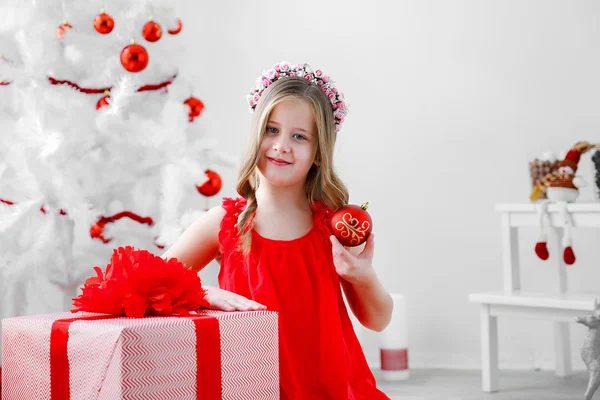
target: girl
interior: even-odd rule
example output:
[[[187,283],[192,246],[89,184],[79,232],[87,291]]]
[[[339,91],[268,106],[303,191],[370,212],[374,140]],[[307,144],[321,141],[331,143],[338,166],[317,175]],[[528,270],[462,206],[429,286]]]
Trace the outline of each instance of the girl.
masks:
[[[281,399],[300,400],[335,399],[389,399],[378,389],[354,331],[341,293],[343,289],[350,307],[363,326],[376,331],[384,330],[391,318],[392,300],[379,281],[372,265],[374,245],[372,233],[361,251],[345,249],[329,231],[328,220],[334,210],[348,203],[348,192],[333,170],[332,160],[336,136],[346,113],[345,103],[330,79],[319,70],[313,70],[306,64],[294,66],[280,63],[260,77],[249,98],[254,115],[249,146],[240,170],[237,187],[240,198],[225,198],[220,207],[212,208],[201,216],[162,257],[177,259],[199,271],[215,257],[220,263],[219,288],[207,288],[206,299],[212,308],[229,311],[273,310],[279,313]]]

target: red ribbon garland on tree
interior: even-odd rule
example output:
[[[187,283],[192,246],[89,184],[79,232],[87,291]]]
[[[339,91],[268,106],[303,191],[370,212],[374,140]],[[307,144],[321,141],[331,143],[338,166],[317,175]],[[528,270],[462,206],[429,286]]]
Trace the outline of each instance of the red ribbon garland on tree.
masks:
[[[0,203],[3,203],[9,205],[15,205],[15,203],[11,201],[4,199],[0,198]],[[45,214],[47,213],[46,210],[43,205],[40,207],[40,211]],[[59,210],[60,215],[66,215],[66,212],[62,209]]]
[[[90,229],[90,237],[101,240],[105,244],[111,242],[112,238],[107,239],[103,235],[103,231],[106,224],[112,223],[125,217],[129,218],[139,223],[143,224],[147,224],[151,227],[154,223],[151,217],[142,217],[132,212],[128,211],[123,211],[110,217],[100,216],[98,220]]]
[[[90,228],[90,234],[92,238],[101,240],[102,242],[106,244],[113,240],[112,238],[108,239],[103,236],[103,231],[106,224],[114,222],[125,217],[129,218],[139,223],[151,226],[154,224],[152,217],[142,217],[130,211],[124,211],[109,217],[101,216],[95,224]],[[15,202],[1,198],[0,197],[0,202],[11,206],[16,204]],[[158,243],[156,243],[156,236],[155,239],[155,246],[160,249],[164,249],[165,246]],[[41,205],[40,210],[43,214],[47,214],[45,207]],[[63,209],[59,209],[59,215],[66,215],[67,213]]]
[[[83,93],[90,94],[101,94],[108,90],[109,90],[113,87],[112,86],[107,88],[83,88],[78,85],[77,84],[67,80],[58,80],[50,76],[48,78],[49,82],[53,85],[57,85],[66,84],[70,86]]]
[[[144,224],[151,226],[154,224],[152,217],[143,217],[136,214],[130,211],[123,211],[110,217],[100,216],[98,220],[90,229],[90,235],[92,238],[101,240],[102,242],[106,244],[112,241],[112,238],[108,238],[108,239],[103,236],[105,226],[110,223],[117,221],[125,217],[129,218],[139,223]],[[156,242],[157,238],[156,236],[154,239],[154,245],[160,249],[164,249],[165,246]]]
[[[66,84],[74,88],[80,92],[88,94],[104,94],[105,91],[109,91],[114,87],[112,86],[101,88],[82,88],[77,84],[68,80],[58,80],[50,76],[48,78],[49,82],[53,85],[59,85]],[[177,73],[167,80],[163,82],[156,84],[148,84],[141,87],[137,89],[137,92],[149,91],[158,90],[167,86],[171,84],[177,76]]]

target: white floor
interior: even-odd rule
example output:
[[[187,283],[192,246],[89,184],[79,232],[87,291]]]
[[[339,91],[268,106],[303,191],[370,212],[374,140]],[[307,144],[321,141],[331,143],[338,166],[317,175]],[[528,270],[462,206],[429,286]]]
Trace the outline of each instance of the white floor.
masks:
[[[586,372],[579,372],[567,378],[556,377],[552,372],[540,371],[501,371],[500,388],[498,392],[487,394],[482,392],[480,371],[444,370],[427,369],[429,370],[411,370],[409,380],[403,382],[391,383],[378,379],[378,387],[383,391],[393,400],[478,400],[482,399],[505,400],[566,400],[583,399],[587,387],[588,377]],[[600,388],[593,398],[600,400]],[[376,370],[374,375],[379,378]]]

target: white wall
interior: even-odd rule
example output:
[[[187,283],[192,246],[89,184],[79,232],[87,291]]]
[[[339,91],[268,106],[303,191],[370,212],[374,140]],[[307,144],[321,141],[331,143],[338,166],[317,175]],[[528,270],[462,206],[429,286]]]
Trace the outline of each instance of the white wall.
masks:
[[[479,309],[466,300],[470,292],[501,289],[499,216],[493,211],[496,202],[527,202],[529,193],[528,160],[548,150],[563,151],[579,140],[600,141],[598,127],[600,100],[600,37],[597,26],[600,3],[589,1],[378,1],[312,1],[295,2],[226,0],[203,2],[177,1],[185,25],[181,34],[189,53],[189,61],[181,70],[190,76],[207,108],[222,151],[241,155],[250,120],[245,97],[258,74],[278,61],[307,62],[333,76],[351,106],[337,149],[337,167],[351,191],[351,202],[369,201],[377,238],[375,264],[388,290],[407,296],[409,320],[410,366],[479,368]],[[553,367],[552,326],[549,322],[500,320],[500,366],[516,368]],[[598,232],[581,230],[573,235],[578,262],[568,270],[572,290],[598,290]],[[553,265],[536,260],[533,249],[538,234],[534,229],[522,231],[523,288],[543,291],[555,284]],[[577,350],[586,331],[574,323],[571,330],[575,368],[584,368]],[[376,335],[363,330],[360,337],[372,362],[377,363]],[[224,171],[224,195],[234,195],[235,171]],[[589,155],[580,164],[580,170],[591,177]],[[581,197],[594,198],[593,188],[587,188]],[[217,269],[213,267],[204,273],[208,281]]]

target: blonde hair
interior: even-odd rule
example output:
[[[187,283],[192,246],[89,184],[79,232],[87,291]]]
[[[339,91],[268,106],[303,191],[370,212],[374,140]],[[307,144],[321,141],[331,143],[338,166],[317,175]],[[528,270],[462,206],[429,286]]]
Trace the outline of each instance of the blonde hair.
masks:
[[[253,223],[253,217],[257,207],[255,193],[259,183],[256,167],[260,157],[260,148],[266,129],[267,122],[272,111],[276,105],[286,100],[297,99],[304,101],[311,106],[317,129],[317,144],[316,161],[319,165],[313,165],[308,173],[305,184],[305,192],[311,206],[318,201],[322,202],[328,207],[334,210],[348,203],[348,192],[345,186],[333,169],[333,159],[334,147],[337,135],[331,102],[319,87],[300,77],[289,77],[275,81],[269,86],[262,95],[254,111],[249,142],[238,174],[237,193],[248,201],[246,208],[240,215],[238,222],[238,228],[240,232],[240,247],[246,255],[250,251]]]

